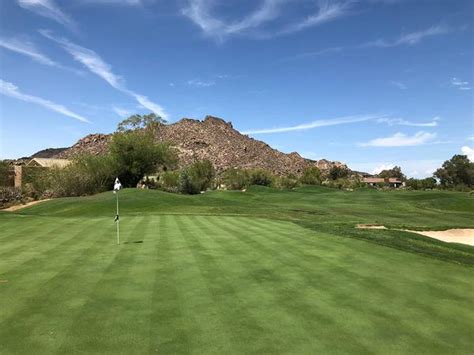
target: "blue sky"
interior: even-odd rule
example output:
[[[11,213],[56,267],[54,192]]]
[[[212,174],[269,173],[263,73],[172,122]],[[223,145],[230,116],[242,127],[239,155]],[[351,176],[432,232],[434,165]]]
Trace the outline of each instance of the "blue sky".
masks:
[[[155,112],[173,122],[185,117],[202,119],[207,113],[233,122],[234,127],[285,152],[297,151],[304,157],[344,161],[353,169],[371,172],[399,164],[407,175],[417,177],[427,176],[454,154],[464,153],[474,159],[473,70],[473,2],[469,0],[143,0],[11,0],[0,3],[0,158],[14,158],[29,155],[43,148],[69,146],[88,133],[111,133],[120,121],[129,114]]]

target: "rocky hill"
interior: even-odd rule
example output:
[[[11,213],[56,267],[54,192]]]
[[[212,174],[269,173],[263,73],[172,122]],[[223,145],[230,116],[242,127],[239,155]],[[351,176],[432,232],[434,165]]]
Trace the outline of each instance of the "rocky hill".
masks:
[[[329,161],[324,159],[317,161],[306,159],[295,152],[286,154],[272,148],[267,144],[243,134],[234,129],[231,123],[215,117],[208,116],[202,121],[185,118],[173,124],[163,125],[159,129],[156,137],[157,141],[168,142],[177,148],[180,166],[186,166],[196,161],[208,159],[213,163],[218,173],[231,168],[259,168],[267,170],[277,175],[286,175],[291,173],[297,175],[301,174],[305,167],[316,166],[322,170],[327,170],[334,166],[346,166],[342,163]],[[101,154],[106,152],[111,135],[99,134],[92,134],[83,138],[70,148],[54,156],[58,158],[69,158],[78,153],[87,152],[94,154]]]
[[[69,149],[70,148],[50,148],[39,151],[30,157],[31,158],[51,158],[57,156],[65,151]]]

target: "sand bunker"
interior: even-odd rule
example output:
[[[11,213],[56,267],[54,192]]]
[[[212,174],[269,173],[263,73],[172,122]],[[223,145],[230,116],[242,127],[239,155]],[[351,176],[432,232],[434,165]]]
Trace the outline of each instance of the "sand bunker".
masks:
[[[358,224],[357,223],[356,228],[361,229],[387,229],[386,227],[382,225],[366,224]]]
[[[30,202],[25,204],[17,205],[12,206],[2,210],[0,211],[6,211],[11,212],[19,210],[36,204],[50,200],[51,199],[46,199],[42,200],[39,200]]]
[[[474,246],[474,229],[448,229],[450,230],[438,231],[424,231],[406,230],[402,230],[409,232],[418,234],[450,243],[459,243]],[[384,225],[366,224],[357,224],[355,228],[362,229],[387,229]]]
[[[474,246],[474,229],[449,229],[451,230],[439,231],[417,231],[407,230],[410,232],[416,233],[432,238],[451,243],[460,243]]]

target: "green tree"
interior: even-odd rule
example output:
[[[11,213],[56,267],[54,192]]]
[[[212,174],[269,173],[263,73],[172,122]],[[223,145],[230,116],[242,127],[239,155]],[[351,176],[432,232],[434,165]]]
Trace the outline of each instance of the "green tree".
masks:
[[[403,174],[401,168],[398,166],[393,167],[395,168],[383,170],[378,174],[378,177],[383,178],[397,178],[401,180],[401,181],[405,181],[406,180],[406,176]]]
[[[410,188],[414,190],[417,190],[421,188],[421,181],[419,179],[411,178],[406,181],[406,187]]]
[[[139,129],[147,129],[154,130],[162,124],[166,123],[166,120],[165,120],[153,113],[145,115],[136,114],[132,115],[119,123],[117,127],[117,132],[127,132]]]
[[[118,176],[124,187],[135,187],[137,184],[145,175],[154,173],[158,170],[160,166],[169,167],[174,166],[177,160],[175,152],[168,144],[155,142],[152,132],[135,130],[136,131],[119,132],[115,133],[110,144],[110,154],[116,165],[116,169]]]
[[[433,189],[437,187],[437,182],[435,178],[431,177],[424,178],[421,182],[423,189]]]
[[[319,168],[315,167],[309,167],[304,169],[303,173],[300,179],[301,184],[312,185],[320,185],[321,183],[321,172]]]
[[[347,178],[349,175],[349,170],[346,168],[342,166],[334,166],[330,169],[329,173],[329,177],[331,180],[335,180],[343,178]]]
[[[470,161],[466,155],[455,155],[449,160],[445,161],[440,169],[436,170],[434,176],[439,179],[441,186],[446,187],[452,187],[464,185],[470,188],[474,186],[474,163]]]

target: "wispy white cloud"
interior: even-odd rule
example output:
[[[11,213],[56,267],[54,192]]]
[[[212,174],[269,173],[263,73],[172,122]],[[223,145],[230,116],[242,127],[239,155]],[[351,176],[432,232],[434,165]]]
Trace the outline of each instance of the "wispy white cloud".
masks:
[[[153,102],[147,97],[130,90],[126,87],[125,80],[120,76],[114,73],[111,66],[107,63],[95,52],[87,48],[75,44],[64,38],[54,36],[50,31],[40,30],[41,34],[61,45],[75,60],[79,62],[92,72],[105,81],[114,88],[134,98],[141,105],[147,109],[155,113],[164,119],[168,117],[162,106]]]
[[[323,24],[332,21],[349,14],[351,8],[355,1],[351,0],[317,0],[316,3],[316,12],[310,15],[303,20],[297,23],[289,25],[280,32],[283,33],[288,33],[297,32],[305,29],[311,27]]]
[[[389,83],[393,86],[394,86],[400,89],[401,90],[406,90],[407,88],[407,87],[404,83],[397,81],[390,81]]]
[[[280,0],[264,0],[259,8],[258,8],[239,21],[236,21],[229,24],[211,14],[215,2],[211,0],[188,0],[188,6],[183,9],[182,13],[197,25],[207,35],[215,38],[221,40],[230,35],[242,32],[259,26],[264,23],[274,19],[278,15],[279,5],[284,1]]]
[[[456,88],[460,90],[471,90],[471,87],[469,82],[467,81],[465,81],[455,77],[454,76],[451,80],[451,85]]]
[[[441,25],[437,25],[426,29],[401,35],[398,39],[392,40],[379,39],[375,41],[369,42],[359,46],[363,48],[370,47],[374,47],[383,48],[401,46],[405,45],[410,46],[416,45],[422,41],[427,38],[446,34],[452,31],[447,26]]]
[[[0,79],[0,94],[20,100],[27,102],[34,103],[54,111],[73,118],[83,122],[89,122],[86,118],[71,111],[64,106],[42,98],[40,97],[29,95],[21,92],[18,87],[11,83]]]
[[[202,88],[214,86],[216,83],[216,82],[212,80],[208,81],[203,81],[199,79],[191,79],[193,80],[189,80],[186,84],[191,87]]]
[[[26,39],[20,39],[16,38],[6,39],[2,38],[0,41],[0,47],[2,47],[9,50],[29,57],[37,62],[41,64],[52,66],[58,66],[58,63],[57,63],[45,55],[40,52],[31,42]]]
[[[437,26],[433,26],[427,29],[402,35],[396,40],[391,40],[381,39],[357,45],[341,47],[331,47],[322,49],[315,51],[302,53],[289,57],[283,59],[282,61],[301,59],[323,55],[339,53],[349,50],[354,50],[368,48],[387,48],[405,45],[409,46],[413,46],[420,43],[426,38],[446,34],[452,31],[451,29],[446,26],[439,25]],[[406,85],[397,81],[390,81],[389,83],[403,90],[407,89]],[[460,89],[463,90],[470,90],[468,89]]]
[[[311,51],[291,56],[282,59],[281,61],[284,62],[301,59],[315,57],[317,57],[330,54],[342,52],[345,48],[343,47],[330,47],[328,48],[327,48],[315,51]]]
[[[148,97],[143,95],[137,94],[131,91],[125,91],[130,94],[138,101],[140,105],[149,110],[155,113],[159,116],[164,119],[168,119],[168,114],[167,114],[162,106],[158,104],[151,101]]]
[[[78,1],[82,4],[89,5],[111,5],[130,6],[140,6],[144,5],[145,0],[80,0]]]
[[[390,126],[399,125],[417,127],[434,127],[438,126],[439,117],[434,117],[430,122],[416,122],[410,121],[400,118],[391,118],[386,115],[362,115],[360,116],[350,116],[333,119],[323,120],[318,120],[307,123],[286,127],[269,128],[245,131],[244,134],[263,134],[278,133],[294,131],[306,130],[320,127],[354,123],[360,122],[371,121],[378,123],[384,123]]]
[[[112,110],[120,116],[123,117],[128,117],[133,114],[132,113],[131,111],[114,105],[113,107],[112,105]]]
[[[473,141],[474,141],[474,135],[469,137],[466,139]]]
[[[51,19],[71,29],[76,29],[76,25],[72,18],[61,10],[59,6],[52,0],[17,0],[18,4],[23,8],[31,11],[36,13],[40,15]]]
[[[471,162],[474,162],[474,149],[468,146],[464,146],[461,148],[462,154],[467,156]]]
[[[438,122],[440,119],[439,117],[435,117],[429,122],[414,122],[399,118],[384,118],[386,117],[377,119],[377,123],[385,123],[391,126],[396,125],[410,126],[417,127],[434,127],[438,126]]]
[[[430,133],[421,131],[411,136],[405,134],[400,132],[388,137],[377,138],[369,141],[365,143],[359,143],[359,146],[368,147],[392,147],[415,146],[421,145],[432,142],[436,137],[436,133]]]
[[[211,0],[188,0],[187,6],[181,12],[200,28],[206,35],[222,41],[229,36],[248,32],[251,30],[260,29],[263,25],[280,18],[282,12],[281,6],[291,4],[291,1],[285,0],[264,0],[260,2],[260,6],[239,20],[231,22],[227,22],[217,16],[213,15],[215,1]],[[348,14],[348,10],[355,1],[353,0],[314,0],[315,4],[315,13],[308,16],[295,23],[285,25],[279,30],[274,30],[261,37],[269,37],[296,32],[331,21]]]
[[[7,39],[3,38],[0,41],[0,46],[13,52],[26,56],[39,63],[44,65],[58,68],[70,71],[80,75],[84,74],[80,71],[63,65],[53,60],[38,50],[34,44],[26,38],[11,38]]]
[[[373,120],[381,116],[369,115],[363,115],[361,116],[350,116],[332,119],[322,120],[318,120],[307,123],[286,127],[261,129],[244,131],[243,134],[267,134],[288,132],[295,131],[300,131],[312,129],[321,127],[338,125],[355,123],[368,121]]]

